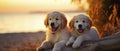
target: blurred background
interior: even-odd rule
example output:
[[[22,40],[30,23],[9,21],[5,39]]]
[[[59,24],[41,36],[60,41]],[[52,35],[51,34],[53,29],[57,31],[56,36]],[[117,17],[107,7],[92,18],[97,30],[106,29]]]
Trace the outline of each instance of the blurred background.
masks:
[[[20,32],[32,32],[41,31],[45,31],[46,29],[46,27],[44,25],[44,19],[46,16],[48,12],[53,11],[59,11],[64,12],[64,13],[68,20],[70,20],[70,16],[71,17],[78,14],[83,13],[85,13],[86,10],[88,10],[89,4],[88,5],[87,0],[82,1],[80,5],[81,9],[79,9],[78,5],[75,3],[73,3],[73,0],[0,0],[0,33],[5,33]]]

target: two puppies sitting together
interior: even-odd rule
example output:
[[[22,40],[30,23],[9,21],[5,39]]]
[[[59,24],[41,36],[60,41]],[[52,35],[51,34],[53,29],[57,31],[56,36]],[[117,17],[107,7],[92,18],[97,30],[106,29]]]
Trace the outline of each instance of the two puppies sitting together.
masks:
[[[90,17],[86,15],[82,14],[77,15],[72,18],[69,23],[69,27],[70,27],[68,30],[67,24],[67,20],[64,14],[60,12],[56,11],[54,11],[49,13],[48,13],[47,17],[45,19],[44,23],[47,28],[46,37],[46,38],[42,43],[40,47],[39,46],[38,50],[41,51],[47,50],[53,48],[53,50],[51,51],[62,51],[62,47],[63,48],[66,46],[68,46],[72,44],[72,48],[76,48],[80,47],[81,43],[86,40],[98,40],[99,38],[98,32],[96,28],[94,27],[92,27],[92,21]]]

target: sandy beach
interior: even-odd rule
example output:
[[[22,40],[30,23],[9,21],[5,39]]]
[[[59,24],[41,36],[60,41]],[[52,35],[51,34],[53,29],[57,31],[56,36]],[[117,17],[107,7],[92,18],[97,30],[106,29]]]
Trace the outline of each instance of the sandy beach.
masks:
[[[0,51],[36,51],[36,48],[40,46],[41,42],[43,41],[45,36],[45,32],[40,32],[42,31],[38,32],[33,32],[23,33],[25,32],[21,33],[6,33],[0,34]]]

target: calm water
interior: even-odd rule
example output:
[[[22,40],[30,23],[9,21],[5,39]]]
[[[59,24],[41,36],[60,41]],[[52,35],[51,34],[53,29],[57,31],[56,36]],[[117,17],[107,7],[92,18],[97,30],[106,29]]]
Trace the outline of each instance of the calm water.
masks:
[[[46,17],[46,13],[41,13],[37,14],[0,14],[0,33],[4,33],[9,32],[9,33],[14,32],[30,32],[41,31],[45,31],[46,29],[46,27],[44,25],[44,18]],[[67,17],[68,21],[70,20],[72,16],[80,14],[81,13],[65,13],[66,17]]]

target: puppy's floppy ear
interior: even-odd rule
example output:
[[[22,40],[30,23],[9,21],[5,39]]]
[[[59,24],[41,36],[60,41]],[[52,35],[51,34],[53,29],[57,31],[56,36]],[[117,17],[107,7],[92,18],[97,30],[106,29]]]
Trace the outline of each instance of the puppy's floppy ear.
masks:
[[[48,22],[48,15],[47,15],[44,21],[44,25],[47,27],[49,23]]]
[[[74,17],[70,20],[69,25],[70,29],[74,29]]]
[[[90,29],[93,23],[92,24],[92,20],[89,16],[88,19],[88,29]]]
[[[61,15],[62,19],[62,23],[61,26],[62,24],[61,28],[65,28],[67,24],[67,20],[64,14]]]

